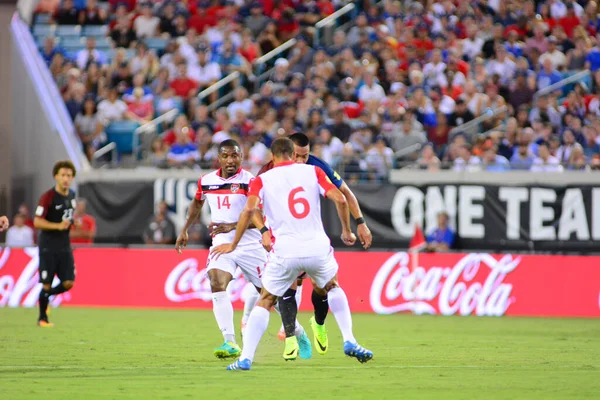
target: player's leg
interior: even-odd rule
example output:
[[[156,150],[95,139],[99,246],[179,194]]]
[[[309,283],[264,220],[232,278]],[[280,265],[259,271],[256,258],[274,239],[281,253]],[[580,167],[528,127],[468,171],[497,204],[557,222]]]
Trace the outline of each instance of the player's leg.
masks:
[[[327,294],[330,308],[342,333],[344,344],[344,353],[349,356],[357,358],[362,363],[366,362],[373,358],[373,353],[358,344],[354,336],[352,329],[352,320],[348,300],[345,293],[338,284],[337,277],[338,266],[333,254],[333,250],[325,257],[315,258],[314,264],[318,267],[307,270],[309,274],[315,281],[315,290],[321,297]]]
[[[295,295],[297,291],[298,284],[298,280],[295,280],[291,287],[278,299],[277,307],[276,309],[280,315],[282,320],[282,324],[278,333],[278,338],[283,341],[287,338],[294,335],[295,325],[298,307]],[[295,310],[294,312],[290,312],[290,310]],[[287,329],[285,328],[287,323]]]
[[[250,315],[243,340],[243,350],[239,360],[229,366],[227,370],[246,370],[250,369],[259,342],[268,326],[269,320],[269,310],[275,303],[276,297],[281,297],[294,281],[297,275],[297,271],[289,260],[272,255],[262,275],[262,282],[263,288],[260,299],[252,311]],[[294,352],[297,355],[298,350],[296,342],[296,348]]]
[[[328,349],[328,338],[327,329],[325,326],[325,321],[329,308],[327,292],[319,292],[316,288],[316,282],[311,278],[313,289],[311,298],[314,310],[314,315],[310,320],[310,322],[313,333],[315,345],[318,353],[323,355],[327,353]]]
[[[39,282],[42,283],[42,288],[39,295],[39,309],[38,326],[43,327],[54,327],[48,320],[47,310],[48,308],[50,293],[52,289],[52,282],[56,273],[57,259],[54,253],[45,251],[39,251]]]
[[[246,299],[244,306],[243,314],[241,322],[241,333],[243,337],[246,325],[250,314],[253,308],[254,308],[260,297],[260,289],[256,290],[252,290]]]
[[[236,267],[234,262],[230,255],[226,254],[215,260],[209,258],[207,268],[211,287],[213,306],[213,312],[218,326],[223,335],[224,341],[223,345],[214,350],[214,355],[218,358],[236,357],[240,354],[241,350],[236,343],[234,325],[234,315],[233,306],[226,291],[227,286],[232,279]]]
[[[50,291],[50,295],[57,295],[68,291],[72,289],[74,285],[75,277],[75,266],[74,259],[72,251],[63,252],[57,253],[57,263],[58,261],[57,270],[57,275],[60,281],[60,283],[53,287]]]
[[[287,308],[295,307],[298,311],[301,303],[302,291],[302,284],[304,277],[307,275],[303,272],[294,283],[288,290],[280,300],[279,298],[279,303],[283,302],[287,304]],[[284,319],[282,316],[282,324],[278,333],[278,338],[283,341],[287,336],[288,338],[290,331],[286,332]],[[303,328],[296,319],[295,322],[295,335],[299,338],[304,330]],[[290,320],[291,316],[290,316],[285,317]]]

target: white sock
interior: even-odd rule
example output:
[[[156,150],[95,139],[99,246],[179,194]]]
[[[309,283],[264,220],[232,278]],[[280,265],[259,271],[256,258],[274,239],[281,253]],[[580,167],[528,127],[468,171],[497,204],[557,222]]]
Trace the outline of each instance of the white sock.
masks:
[[[302,297],[302,288],[303,286],[299,285],[301,286],[297,286],[295,297],[297,303],[298,311],[300,308]]]
[[[270,313],[267,309],[257,306],[252,311],[248,320],[244,337],[243,338],[243,349],[239,360],[249,359],[251,362],[253,361],[257,346],[268,326]]]
[[[243,323],[247,323],[250,314],[252,310],[256,304],[259,299],[260,295],[257,291],[253,290],[252,290],[251,294],[247,298],[244,306],[244,310],[242,320]]]
[[[328,296],[329,307],[335,317],[342,334],[344,341],[349,341],[353,343],[357,343],[352,331],[352,319],[346,294],[341,288],[337,287],[329,291]]]
[[[236,343],[235,339],[234,320],[234,313],[232,304],[225,290],[221,292],[212,293],[213,306],[213,310],[218,326],[224,337],[225,341],[229,341]]]
[[[303,335],[305,331],[301,324],[296,319],[295,331],[294,333],[295,335],[298,339]]]

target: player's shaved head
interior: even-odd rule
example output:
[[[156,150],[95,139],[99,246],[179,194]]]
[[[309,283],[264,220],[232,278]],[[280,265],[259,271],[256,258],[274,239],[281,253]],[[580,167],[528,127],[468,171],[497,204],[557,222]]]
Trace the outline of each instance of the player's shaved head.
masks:
[[[232,139],[227,139],[223,141],[222,141],[219,146],[219,153],[221,153],[222,152],[224,148],[230,147],[235,148],[239,151],[241,151],[241,148],[239,144],[236,140]]]
[[[271,150],[273,154],[274,158],[278,159],[280,161],[286,160],[290,160],[294,153],[294,143],[288,138],[279,138],[274,140],[271,146]]]

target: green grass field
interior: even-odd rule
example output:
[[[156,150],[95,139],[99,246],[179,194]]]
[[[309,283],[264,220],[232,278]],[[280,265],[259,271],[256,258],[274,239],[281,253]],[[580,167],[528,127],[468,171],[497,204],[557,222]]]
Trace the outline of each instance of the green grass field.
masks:
[[[355,334],[362,344],[374,351],[376,359],[364,365],[343,355],[339,331],[331,314],[328,323],[330,334],[330,352],[324,356],[314,353],[313,359],[285,363],[281,357],[283,346],[276,338],[279,320],[276,314],[272,314],[271,324],[259,348],[253,369],[248,372],[225,372],[227,362],[212,358],[212,349],[222,342],[211,311],[132,310],[63,308],[54,310],[50,318],[57,326],[53,329],[40,329],[35,326],[36,310],[1,308],[0,313],[0,399],[259,399],[263,400],[322,399],[569,399],[600,398],[600,320],[550,319],[354,315]],[[309,314],[300,314],[300,320],[308,329]]]

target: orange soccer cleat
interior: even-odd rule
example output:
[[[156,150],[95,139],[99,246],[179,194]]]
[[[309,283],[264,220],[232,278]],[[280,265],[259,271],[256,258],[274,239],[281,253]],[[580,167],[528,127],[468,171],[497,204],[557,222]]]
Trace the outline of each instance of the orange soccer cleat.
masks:
[[[51,323],[43,319],[38,321],[38,326],[44,328],[51,328],[55,326]]]

